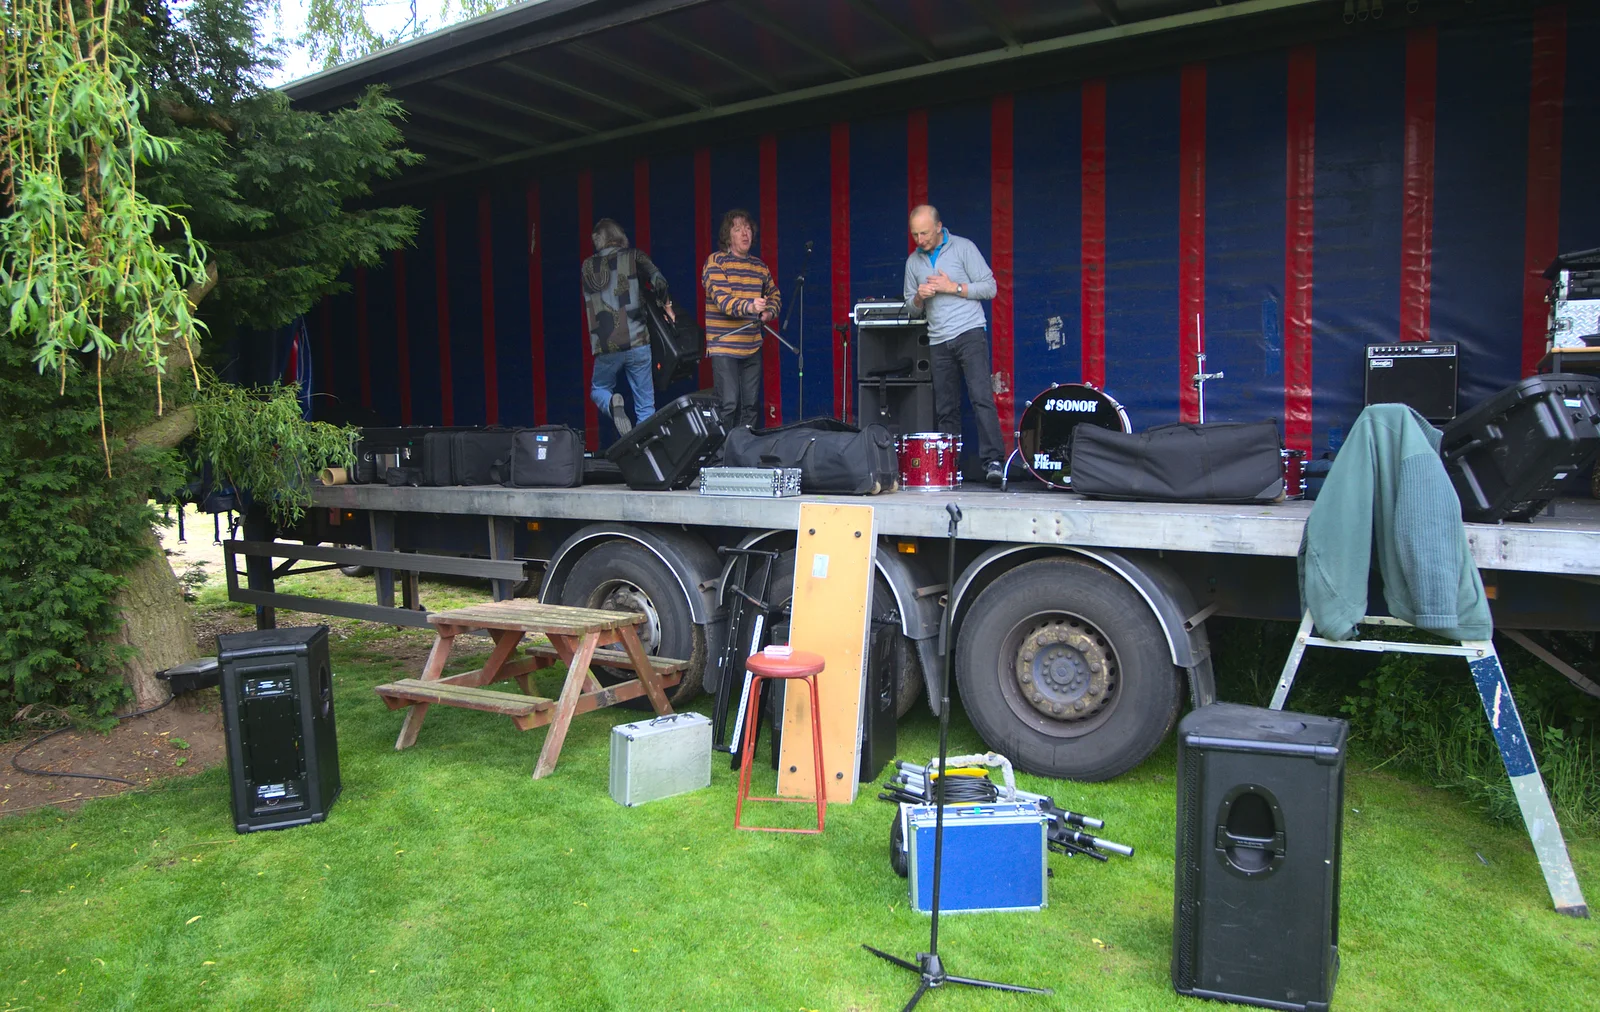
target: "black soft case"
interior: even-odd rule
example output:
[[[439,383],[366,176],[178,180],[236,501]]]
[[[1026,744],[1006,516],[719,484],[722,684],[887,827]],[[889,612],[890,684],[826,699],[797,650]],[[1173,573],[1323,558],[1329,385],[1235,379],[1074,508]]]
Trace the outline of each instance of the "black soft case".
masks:
[[[1071,490],[1087,497],[1142,501],[1208,503],[1254,503],[1275,501],[1284,495],[1282,445],[1275,419],[1245,423],[1175,424],[1155,427],[1140,433],[1123,433],[1081,424],[1074,429],[1071,447]]]
[[[562,424],[515,430],[511,435],[509,456],[498,462],[496,470],[503,485],[515,487],[574,487],[582,484],[584,469],[583,435]]]
[[[729,434],[723,460],[727,466],[800,468],[802,491],[809,493],[848,494],[874,494],[898,488],[898,461],[892,436],[884,426],[875,423],[859,428],[828,418],[816,418],[768,429],[736,428]]]

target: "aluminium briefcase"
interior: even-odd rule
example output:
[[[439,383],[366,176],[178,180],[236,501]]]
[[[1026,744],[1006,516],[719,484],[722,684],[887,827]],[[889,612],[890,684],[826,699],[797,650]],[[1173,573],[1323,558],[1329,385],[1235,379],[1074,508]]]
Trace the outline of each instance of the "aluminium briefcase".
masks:
[[[712,722],[702,714],[687,711],[616,726],[612,729],[609,785],[610,795],[617,803],[630,807],[700,789],[711,785]]]
[[[1153,427],[1140,433],[1127,433],[1079,424],[1073,431],[1070,454],[1072,491],[1091,498],[1180,503],[1265,503],[1283,499],[1285,489],[1281,439],[1274,418],[1258,422],[1193,424],[1181,423]]]

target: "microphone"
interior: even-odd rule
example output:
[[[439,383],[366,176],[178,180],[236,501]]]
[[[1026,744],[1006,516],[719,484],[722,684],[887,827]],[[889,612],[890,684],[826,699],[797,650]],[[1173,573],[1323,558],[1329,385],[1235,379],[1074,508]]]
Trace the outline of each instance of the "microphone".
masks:
[[[809,254],[813,251],[813,241],[807,240],[804,244],[804,248],[805,252]]]

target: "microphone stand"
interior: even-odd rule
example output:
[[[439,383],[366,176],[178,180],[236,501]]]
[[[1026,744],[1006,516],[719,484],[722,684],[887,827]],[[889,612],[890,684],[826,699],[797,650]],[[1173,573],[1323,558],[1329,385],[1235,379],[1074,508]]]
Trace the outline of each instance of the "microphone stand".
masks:
[[[941,645],[943,649],[938,767],[938,779],[934,781],[936,810],[933,867],[930,940],[928,953],[919,953],[916,964],[864,944],[863,948],[886,961],[919,974],[921,982],[902,1012],[910,1012],[929,990],[949,983],[1017,993],[1053,994],[1053,990],[958,976],[947,973],[938,954],[938,935],[946,777],[944,771],[947,757],[949,712],[950,708],[949,685],[953,648],[951,641],[951,608],[946,607],[941,632]],[[950,518],[948,532],[947,587],[955,587],[955,557],[958,527],[963,513],[955,503],[948,503],[946,508]]]
[[[785,316],[781,329],[786,330],[788,321],[798,307],[799,314],[798,331],[796,339],[797,347],[793,349],[797,355],[798,386],[797,410],[800,418],[804,419],[804,368],[805,362],[804,347],[805,321],[804,298],[810,259],[813,249],[813,241],[807,240],[804,244],[805,255],[800,273],[795,278],[795,299],[790,304]]]

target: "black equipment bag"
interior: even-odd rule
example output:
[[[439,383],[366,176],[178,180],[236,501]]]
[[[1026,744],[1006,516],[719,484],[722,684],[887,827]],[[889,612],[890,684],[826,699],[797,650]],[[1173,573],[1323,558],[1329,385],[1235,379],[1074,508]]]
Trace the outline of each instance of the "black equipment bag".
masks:
[[[685,395],[659,408],[606,451],[606,458],[620,467],[623,478],[630,488],[638,490],[682,489],[688,486],[726,438],[726,431],[715,400],[705,396]]]
[[[584,453],[581,465],[581,484],[587,485],[604,484],[623,484],[624,480],[621,468],[603,455]]]
[[[1440,449],[1467,521],[1493,523],[1504,519],[1531,520],[1557,495],[1561,484],[1585,470],[1600,451],[1600,377],[1574,374],[1550,374],[1525,378],[1483,402],[1445,427]]]
[[[1276,419],[1245,423],[1174,424],[1154,427],[1140,433],[1124,433],[1081,424],[1074,429],[1071,446],[1071,491],[1093,498],[1190,503],[1255,503],[1276,501],[1284,496],[1282,448]]]
[[[652,292],[646,291],[643,297],[646,310],[646,326],[651,346],[653,383],[655,390],[659,393],[674,383],[694,376],[704,353],[704,336],[691,314],[679,306],[675,321],[669,321],[662,308],[658,305]]]
[[[884,425],[873,423],[861,429],[827,417],[806,420],[779,427],[755,430],[741,426],[729,433],[724,454],[724,465],[732,467],[792,467],[801,469],[801,489],[806,493],[875,494],[898,488],[899,466],[893,439]]]
[[[491,428],[469,430],[455,433],[451,443],[451,468],[455,484],[465,486],[496,484],[498,480],[494,473],[496,461],[503,461],[511,456],[513,437],[512,430]]]
[[[534,428],[517,429],[511,433],[509,456],[495,461],[494,476],[503,485],[514,487],[574,487],[583,483],[584,446],[582,434],[564,425],[548,425]]]
[[[350,475],[351,483],[384,483],[388,468],[417,466],[424,435],[430,431],[441,431],[422,426],[402,426],[398,427],[367,427],[362,429],[356,445],[356,465]]]
[[[454,475],[452,445],[455,432],[450,430],[434,430],[423,435],[421,458],[416,464],[421,472],[421,484],[427,486],[449,486],[457,484]]]

